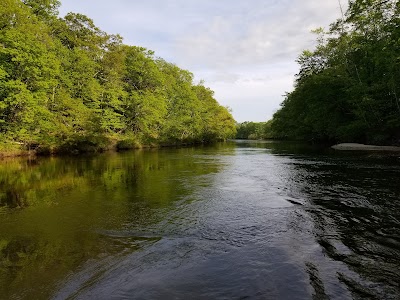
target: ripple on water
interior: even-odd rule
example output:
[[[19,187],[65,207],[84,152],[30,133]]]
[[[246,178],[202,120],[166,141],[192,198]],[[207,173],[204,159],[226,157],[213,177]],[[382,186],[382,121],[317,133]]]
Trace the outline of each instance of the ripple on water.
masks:
[[[91,158],[45,160],[31,167],[21,179],[15,169],[4,169],[0,187],[29,206],[16,209],[0,208],[0,255],[0,292],[8,298],[46,298],[56,283],[60,283],[54,299],[253,299],[399,299],[400,209],[399,162],[384,159],[301,150],[283,143],[243,143],[226,145],[217,148],[209,147],[130,152]],[[41,180],[35,181],[35,172],[41,174]]]

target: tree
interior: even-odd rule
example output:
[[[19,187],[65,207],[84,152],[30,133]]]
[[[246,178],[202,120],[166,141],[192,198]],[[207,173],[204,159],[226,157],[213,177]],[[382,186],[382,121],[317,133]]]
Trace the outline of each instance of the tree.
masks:
[[[349,4],[349,9],[343,17],[332,24],[328,32],[319,31],[318,45],[314,51],[305,51],[299,58],[300,68],[294,91],[288,94],[279,111],[274,116],[271,129],[280,137],[334,142],[341,141],[356,141],[372,143],[400,143],[400,104],[398,95],[400,87],[399,77],[400,73],[399,45],[399,1],[389,0],[351,0]]]
[[[22,0],[23,3],[29,7],[31,12],[36,15],[40,18],[46,20],[57,17],[58,13],[58,9],[61,5],[60,1],[56,0]]]
[[[68,13],[63,19],[57,16],[60,2],[56,0],[5,0],[0,2],[0,130],[3,140],[21,143],[28,147],[77,152],[107,148],[111,141],[135,140],[142,143],[189,143],[225,139],[231,132],[234,122],[229,112],[218,104],[212,96],[212,92],[203,86],[204,96],[193,83],[193,74],[154,56],[154,52],[141,47],[124,45],[121,36],[108,34],[97,27],[89,17],[78,13]]]

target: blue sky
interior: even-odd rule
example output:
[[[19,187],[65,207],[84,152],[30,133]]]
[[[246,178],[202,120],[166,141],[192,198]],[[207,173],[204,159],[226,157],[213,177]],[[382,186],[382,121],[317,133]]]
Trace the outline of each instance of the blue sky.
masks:
[[[142,46],[155,51],[156,55],[176,64],[181,68],[190,70],[195,76],[195,81],[204,80],[206,85],[215,91],[215,97],[222,105],[231,107],[233,115],[237,121],[265,121],[271,118],[283,100],[283,95],[293,89],[294,75],[299,71],[295,59],[303,49],[313,49],[315,37],[310,31],[318,27],[328,28],[329,24],[340,17],[339,0],[174,0],[61,0],[60,13],[63,17],[69,11],[82,13],[93,19],[96,25],[106,32],[123,35],[125,44]],[[342,0],[343,6],[346,1]]]

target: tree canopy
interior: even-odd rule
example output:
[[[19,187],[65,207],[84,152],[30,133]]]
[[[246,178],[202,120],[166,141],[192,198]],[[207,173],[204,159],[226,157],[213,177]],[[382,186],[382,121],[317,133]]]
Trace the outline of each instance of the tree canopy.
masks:
[[[235,122],[227,108],[220,106],[213,96],[213,92],[201,83],[195,84],[191,73],[155,56],[154,52],[141,47],[125,45],[119,35],[109,34],[99,29],[89,17],[78,13],[68,13],[63,19],[58,16],[59,0],[2,0],[0,7],[0,142],[22,144],[26,147],[51,150],[81,151],[107,148],[113,143],[124,140],[143,144],[184,143],[207,142],[227,138],[235,134]]]
[[[263,139],[268,139],[273,138],[273,135],[271,131],[271,125],[272,121],[267,121],[269,122],[247,122],[239,123],[235,126],[237,126],[236,138],[239,139],[260,140]]]
[[[275,137],[313,141],[334,142],[359,142],[379,144],[399,144],[400,138],[400,0],[351,0],[343,17],[332,24],[326,33],[321,29],[315,31],[318,36],[318,46],[312,51],[304,51],[299,57],[300,70],[297,76],[294,91],[287,94],[280,110],[275,113],[271,127]]]

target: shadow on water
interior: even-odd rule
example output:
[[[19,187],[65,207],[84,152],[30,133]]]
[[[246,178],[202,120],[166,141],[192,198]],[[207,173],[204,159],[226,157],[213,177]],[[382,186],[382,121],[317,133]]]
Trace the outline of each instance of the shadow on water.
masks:
[[[400,185],[397,180],[400,176],[400,156],[381,153],[355,152],[339,152],[319,146],[299,143],[268,141],[236,141],[239,149],[243,149],[243,153],[251,155],[253,151],[264,150],[271,154],[289,158],[285,165],[291,166],[291,174],[285,184],[286,200],[296,206],[302,208],[304,214],[294,222],[293,231],[301,236],[308,229],[315,238],[323,254],[315,253],[305,263],[305,268],[309,275],[310,283],[314,290],[314,299],[342,298],[344,294],[338,286],[344,285],[354,299],[398,299],[400,295],[400,266],[398,258],[400,254]],[[314,247],[311,243],[306,242],[304,247]],[[307,252],[306,248],[301,250],[302,255]],[[329,258],[330,262],[325,261],[324,256]]]
[[[335,263],[330,266],[337,274],[337,280],[351,292],[352,298],[363,299],[398,299],[400,295],[400,266],[399,262],[400,252],[400,186],[398,182],[400,175],[400,160],[398,156],[360,152],[336,152],[331,150],[314,148],[306,150],[308,146],[301,145],[299,150],[295,145],[282,144],[277,147],[273,142],[257,146],[281,155],[288,151],[294,171],[289,184],[291,189],[297,191],[296,198],[302,201],[289,201],[303,207],[311,224],[311,231],[324,254]],[[306,267],[310,277],[310,282],[314,289],[315,299],[328,299],[324,285],[329,281],[318,273],[330,264],[315,256],[313,262],[307,262]],[[297,230],[301,232],[305,228],[300,226]],[[335,296],[333,291],[330,296]]]
[[[399,283],[400,275],[398,258],[400,254],[400,186],[397,181],[400,176],[400,165],[391,159],[385,158],[372,158],[365,155],[360,157],[344,156],[323,160],[324,164],[298,164],[297,166],[305,175],[303,179],[305,183],[302,188],[308,202],[306,210],[313,219],[316,238],[326,254],[335,261],[341,261],[352,271],[359,275],[361,279],[355,280],[351,273],[339,273],[339,278],[356,297],[373,299],[390,298],[396,299],[399,295]]]
[[[150,237],[152,225],[166,221],[169,211],[174,211],[178,202],[183,201],[197,189],[202,182],[197,179],[206,174],[218,172],[223,166],[216,159],[207,164],[199,164],[196,155],[202,155],[208,151],[216,151],[220,146],[209,147],[138,151],[122,153],[110,153],[99,156],[25,159],[16,159],[3,161],[0,166],[0,299],[16,298],[37,299],[49,298],[59,282],[63,280],[91,261],[111,257],[115,259],[157,242],[159,237]],[[135,234],[120,234],[128,229]],[[225,147],[222,153],[232,151]],[[147,228],[147,232],[143,233],[142,228]]]
[[[399,299],[400,213],[399,159],[395,157],[378,157],[367,154],[342,153],[303,144],[271,142],[236,141],[205,147],[138,151],[106,154],[93,157],[56,158],[31,160],[17,159],[0,163],[0,298],[39,299],[51,298],[98,299],[227,299]]]

